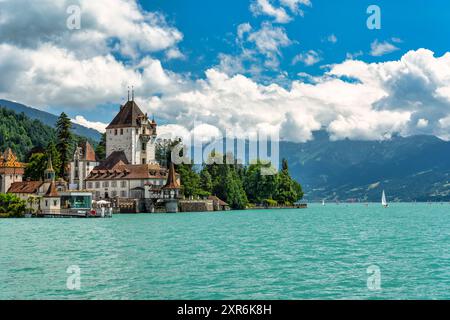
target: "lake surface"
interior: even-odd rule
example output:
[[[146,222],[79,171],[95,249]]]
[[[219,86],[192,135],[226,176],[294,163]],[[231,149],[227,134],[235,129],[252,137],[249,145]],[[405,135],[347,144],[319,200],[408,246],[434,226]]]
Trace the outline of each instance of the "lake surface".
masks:
[[[165,215],[122,215],[109,219],[30,219],[0,220],[0,299],[418,299],[450,299],[450,204],[394,204],[387,210],[376,204],[330,205],[313,205],[307,210],[246,211]],[[81,288],[75,291],[67,289],[67,269],[71,266],[79,266],[81,273]],[[379,267],[381,274],[381,290],[369,291],[367,269],[371,266]]]

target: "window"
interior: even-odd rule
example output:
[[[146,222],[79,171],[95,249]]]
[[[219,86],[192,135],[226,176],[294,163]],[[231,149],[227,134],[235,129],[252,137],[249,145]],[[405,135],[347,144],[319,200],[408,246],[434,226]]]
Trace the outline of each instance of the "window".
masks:
[[[137,127],[136,132],[137,136],[139,133],[139,129]]]
[[[146,158],[143,158],[142,160],[142,164],[146,164]]]
[[[122,198],[126,198],[126,191],[121,191],[121,196]]]
[[[108,188],[109,186],[109,182],[103,182],[103,186],[104,188]]]
[[[117,197],[117,191],[113,191],[112,194],[113,199],[114,198]]]
[[[118,187],[117,186],[117,181],[112,181],[111,183],[111,187],[114,188]]]
[[[120,135],[123,135],[124,132],[123,129],[120,129]]]
[[[45,206],[48,207],[48,200],[45,200]]]
[[[54,200],[53,202],[53,206],[55,206],[56,208],[57,204],[57,200]]]
[[[101,195],[99,191],[96,191],[96,197],[97,199],[100,198]]]
[[[93,183],[92,182],[88,182],[87,186],[88,186],[89,189],[92,189],[93,187]]]
[[[61,196],[61,204],[62,202],[64,208],[79,209],[86,209],[91,208],[92,199],[91,195],[88,195],[82,196],[81,195],[77,196],[71,195]],[[100,192],[97,192],[98,196],[100,196]]]
[[[122,188],[126,188],[126,181],[121,181],[121,186]]]
[[[95,188],[98,188],[96,189],[100,188],[100,182],[96,182],[95,184]]]
[[[115,129],[115,135],[119,134],[118,133],[118,131],[119,130]]]
[[[142,149],[144,152],[147,148],[147,144],[146,143],[142,143]]]

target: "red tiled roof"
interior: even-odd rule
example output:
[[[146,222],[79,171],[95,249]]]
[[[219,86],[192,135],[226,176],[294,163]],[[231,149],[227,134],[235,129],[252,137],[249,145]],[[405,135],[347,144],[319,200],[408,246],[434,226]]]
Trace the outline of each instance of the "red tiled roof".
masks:
[[[43,182],[41,181],[27,181],[23,182],[17,182],[13,183],[8,191],[8,193],[24,194],[28,194],[37,193],[39,189],[43,184]]]
[[[52,181],[44,197],[48,198],[59,197],[59,195],[56,189],[56,186],[54,181]]]
[[[148,179],[152,178],[157,179],[164,179],[167,175],[167,170],[155,165],[147,165],[149,164],[140,165],[118,164],[112,169],[101,169],[95,168],[91,173],[86,180],[88,181],[105,180],[143,179]]]

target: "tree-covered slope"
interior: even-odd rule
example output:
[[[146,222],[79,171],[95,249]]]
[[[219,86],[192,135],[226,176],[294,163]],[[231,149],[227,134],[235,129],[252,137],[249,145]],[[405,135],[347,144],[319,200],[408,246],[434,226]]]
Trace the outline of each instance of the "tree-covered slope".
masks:
[[[40,121],[44,124],[54,128],[58,119],[58,116],[18,103],[6,100],[0,99],[0,107],[4,107],[17,113],[23,113],[31,119],[35,119]],[[90,140],[98,142],[101,138],[101,134],[97,131],[93,129],[87,128],[77,124],[72,124],[72,129],[74,134],[85,137],[89,138]]]
[[[10,148],[14,151],[21,161],[28,161],[31,152],[36,151],[43,151],[47,149],[48,145],[52,142],[56,145],[57,141],[55,129],[42,123],[41,121],[31,119],[23,113],[17,113],[8,109],[0,107],[0,152]],[[87,140],[95,147],[96,143],[87,137],[83,137],[78,135],[74,135],[70,147],[70,153],[74,151],[74,146],[82,140]]]
[[[0,150],[3,151],[7,148],[11,148],[23,162],[25,159],[27,154],[34,148],[45,148],[50,141],[54,141],[56,136],[54,130],[50,127],[37,120],[33,120],[29,118],[22,113],[18,114],[10,110],[0,107]]]

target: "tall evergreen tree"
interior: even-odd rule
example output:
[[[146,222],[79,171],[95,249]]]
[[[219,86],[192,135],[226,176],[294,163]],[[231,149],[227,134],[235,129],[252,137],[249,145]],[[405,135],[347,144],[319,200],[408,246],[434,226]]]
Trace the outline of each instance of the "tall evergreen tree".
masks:
[[[66,170],[65,170],[69,162],[70,156],[71,145],[73,141],[73,137],[71,131],[72,124],[68,116],[63,112],[58,119],[56,127],[57,135],[57,144],[56,146],[59,153],[60,158],[61,162],[61,166],[59,172],[59,176],[65,178]]]
[[[242,181],[234,168],[229,169],[224,178],[224,194],[225,194],[224,198],[227,203],[234,209],[245,209],[248,204],[248,200],[246,194],[244,190]],[[227,167],[227,164],[222,166]]]
[[[103,133],[101,137],[101,140],[97,146],[95,150],[97,158],[100,160],[104,160],[106,157],[106,133]]]
[[[193,197],[201,195],[200,182],[200,178],[198,174],[193,170],[193,164],[181,164],[176,167],[177,172],[180,174],[182,188],[184,196],[189,197]]]
[[[278,184],[275,196],[275,200],[280,204],[291,205],[299,200],[303,197],[303,193],[299,184],[290,177],[288,163],[286,159],[283,159],[282,166],[282,170],[279,174],[278,180]]]
[[[208,170],[204,169],[203,169],[200,174],[200,186],[202,190],[210,194],[211,194],[213,187],[212,177]]]
[[[47,162],[50,157],[52,160],[52,164],[54,169],[57,173],[61,172],[61,163],[60,154],[57,149],[56,145],[53,141],[48,144],[46,152],[46,160]]]

